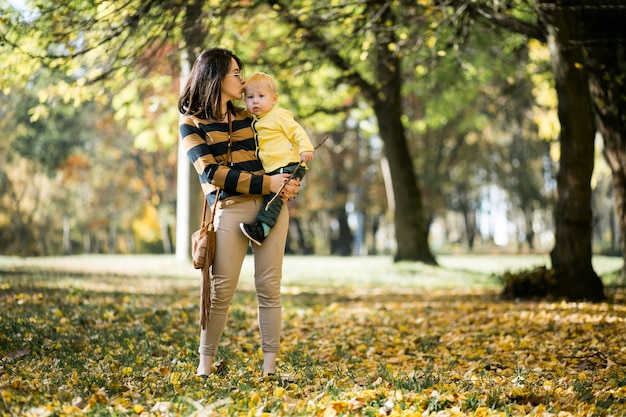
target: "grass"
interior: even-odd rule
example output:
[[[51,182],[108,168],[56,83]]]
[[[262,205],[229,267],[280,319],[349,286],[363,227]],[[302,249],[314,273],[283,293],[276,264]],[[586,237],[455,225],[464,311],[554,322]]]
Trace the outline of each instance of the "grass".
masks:
[[[517,271],[550,264],[549,254],[529,255],[453,255],[439,254],[437,260],[441,266],[435,267],[413,262],[394,263],[389,256],[351,257],[311,256],[289,256],[285,257],[283,284],[287,287],[316,288],[353,287],[370,289],[389,285],[395,288],[424,289],[481,287],[496,288],[502,285],[496,276],[506,271]],[[135,276],[147,278],[162,277],[192,280],[198,275],[188,262],[178,262],[174,256],[164,255],[130,255],[126,256],[92,255],[79,256],[24,258],[0,256],[0,271],[22,270],[39,271],[47,273],[68,273],[78,276],[86,275]],[[597,273],[607,277],[607,284],[617,283],[617,272],[623,265],[623,258],[599,256],[593,256],[593,265]],[[253,265],[253,257],[247,256],[242,269],[242,286],[250,288]]]
[[[274,379],[260,379],[261,358],[250,259],[246,260],[240,285],[220,347],[216,372],[207,381],[195,377],[198,340],[198,272],[168,256],[87,256],[60,258],[0,258],[0,416],[57,415],[311,416],[540,415],[570,416],[587,415],[626,416],[626,333],[626,307],[623,289],[616,288],[610,302],[594,304],[555,302],[512,302],[500,300],[497,273],[544,265],[549,261],[543,256],[483,256],[439,256],[440,268],[414,263],[393,264],[389,258],[287,257],[284,274],[283,341],[279,364],[280,376]],[[596,257],[593,265],[598,273],[609,275],[621,267],[621,259]]]

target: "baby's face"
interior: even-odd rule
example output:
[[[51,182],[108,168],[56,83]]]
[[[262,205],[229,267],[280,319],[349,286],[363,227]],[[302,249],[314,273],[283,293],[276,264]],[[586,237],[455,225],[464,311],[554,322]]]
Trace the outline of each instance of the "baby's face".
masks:
[[[277,102],[277,94],[270,91],[269,88],[261,83],[249,85],[245,86],[245,102],[248,111],[256,116],[261,116],[270,111]]]

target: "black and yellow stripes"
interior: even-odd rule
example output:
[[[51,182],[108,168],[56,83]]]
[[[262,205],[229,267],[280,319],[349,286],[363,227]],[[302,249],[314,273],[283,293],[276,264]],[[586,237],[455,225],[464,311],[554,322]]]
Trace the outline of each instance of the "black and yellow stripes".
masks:
[[[179,127],[181,143],[191,162],[198,173],[204,194],[208,195],[217,187],[223,188],[227,195],[250,194],[269,194],[270,178],[265,176],[260,160],[256,157],[257,147],[254,131],[251,126],[252,120],[245,111],[241,109],[232,122],[232,149],[230,161],[225,161],[228,153],[228,124],[212,122],[188,115],[183,116],[180,121]]]

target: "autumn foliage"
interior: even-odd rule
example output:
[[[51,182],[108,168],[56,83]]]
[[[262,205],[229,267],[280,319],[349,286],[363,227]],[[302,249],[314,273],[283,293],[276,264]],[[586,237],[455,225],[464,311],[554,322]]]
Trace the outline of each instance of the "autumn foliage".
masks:
[[[478,288],[426,289],[406,286],[362,287],[304,288],[284,287],[283,338],[278,377],[262,379],[254,293],[244,288],[238,292],[221,345],[215,373],[206,381],[193,375],[197,364],[199,277],[154,277],[133,275],[60,273],[4,270],[0,274],[0,416],[140,415],[145,416],[504,416],[508,415],[575,416],[625,416],[626,408],[626,297],[616,289],[604,304],[503,301],[494,289]]]

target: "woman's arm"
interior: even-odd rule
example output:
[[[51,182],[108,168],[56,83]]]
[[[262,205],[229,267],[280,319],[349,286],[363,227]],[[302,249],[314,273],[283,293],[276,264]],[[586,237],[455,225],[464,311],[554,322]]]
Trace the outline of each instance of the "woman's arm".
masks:
[[[201,184],[206,193],[211,192],[209,186],[222,188],[231,193],[250,194],[269,194],[272,188],[277,189],[276,184],[272,185],[271,177],[264,175],[260,162],[256,156],[256,147],[252,130],[248,135],[245,129],[250,127],[237,125],[233,123],[233,127],[244,131],[233,133],[233,149],[229,159],[233,164],[226,165],[228,153],[228,133],[225,123],[217,123],[209,125],[197,126],[202,122],[192,116],[183,116],[179,125],[181,144],[199,175]]]
[[[234,165],[243,169],[234,169],[226,165],[226,159],[228,155],[228,136],[223,124],[215,124],[208,143],[205,139],[207,135],[198,125],[198,119],[188,116],[181,118],[180,127],[181,144],[199,175],[201,184],[206,193],[210,192],[206,187],[218,187],[244,194],[263,194],[276,193],[288,178],[288,174],[270,176],[264,175],[260,162],[256,156],[256,144],[252,131],[250,139],[240,140],[236,142],[235,151],[231,156]],[[293,199],[299,190],[300,181],[292,179],[281,191],[281,197],[285,199]],[[250,173],[244,169],[255,170]]]

